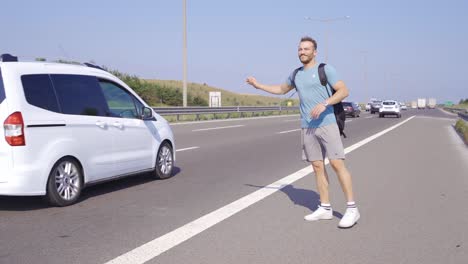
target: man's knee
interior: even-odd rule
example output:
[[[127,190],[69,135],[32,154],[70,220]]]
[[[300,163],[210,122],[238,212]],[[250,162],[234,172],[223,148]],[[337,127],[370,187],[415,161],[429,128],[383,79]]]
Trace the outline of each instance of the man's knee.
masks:
[[[335,171],[337,171],[341,170],[345,168],[344,160],[340,159],[333,159],[335,160],[330,160],[330,164]]]
[[[319,171],[323,171],[324,169],[324,162],[322,161],[312,161],[311,163],[313,168],[315,172]]]

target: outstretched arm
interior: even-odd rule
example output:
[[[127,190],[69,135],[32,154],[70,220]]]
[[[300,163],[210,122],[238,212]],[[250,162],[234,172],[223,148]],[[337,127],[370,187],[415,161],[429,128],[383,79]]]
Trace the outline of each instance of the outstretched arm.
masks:
[[[246,81],[249,85],[251,85],[257,89],[260,89],[273,94],[279,94],[277,95],[285,94],[291,90],[293,89],[293,87],[288,85],[289,84],[284,83],[280,85],[267,85],[258,83],[256,79],[253,77],[248,77]]]

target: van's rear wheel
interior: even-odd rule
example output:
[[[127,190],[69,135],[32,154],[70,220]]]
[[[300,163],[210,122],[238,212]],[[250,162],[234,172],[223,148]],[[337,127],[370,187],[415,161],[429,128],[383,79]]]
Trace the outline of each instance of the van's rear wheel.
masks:
[[[172,175],[173,167],[173,150],[169,143],[168,142],[164,142],[159,148],[156,160],[154,176],[157,178],[162,179],[168,178]]]
[[[58,206],[67,206],[72,204],[76,202],[80,196],[83,184],[83,174],[81,169],[78,163],[74,159],[70,158],[62,158],[55,164],[49,176],[47,187],[47,192],[46,197],[48,201],[51,205]]]

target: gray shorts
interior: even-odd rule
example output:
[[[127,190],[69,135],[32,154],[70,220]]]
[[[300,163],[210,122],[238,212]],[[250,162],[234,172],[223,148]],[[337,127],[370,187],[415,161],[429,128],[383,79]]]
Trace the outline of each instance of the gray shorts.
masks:
[[[324,160],[326,156],[329,160],[337,159],[345,159],[344,151],[338,127],[336,123],[316,128],[302,128],[301,132],[302,154],[302,160],[307,161],[311,161]]]

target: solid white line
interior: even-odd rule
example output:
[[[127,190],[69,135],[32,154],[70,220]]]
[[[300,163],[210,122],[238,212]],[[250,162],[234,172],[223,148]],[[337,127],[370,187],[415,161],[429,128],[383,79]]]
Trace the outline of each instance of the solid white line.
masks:
[[[297,122],[301,120],[299,119],[293,119],[289,120],[285,120],[282,122],[291,122],[296,121]]]
[[[196,146],[194,147],[190,147],[176,150],[176,152],[186,151],[187,150],[197,149],[200,147]]]
[[[222,129],[229,128],[242,127],[246,125],[233,125],[235,126],[231,126],[217,127],[212,128],[198,129],[192,130],[192,132],[203,131],[213,130]]]
[[[370,118],[373,118],[373,116],[364,117],[367,119]]]
[[[302,130],[300,129],[293,129],[295,130],[291,130],[279,132],[275,133],[277,134],[281,134],[293,132]]]
[[[197,219],[187,224],[149,242],[105,263],[106,264],[121,264],[129,263],[138,264],[143,263],[152,259],[209,228],[215,225],[239,212],[276,192],[286,186],[291,184],[314,171],[310,165],[254,192]],[[346,154],[366,144],[392,130],[411,120],[414,116],[405,120],[368,138],[365,139],[345,149]]]
[[[344,121],[346,122],[352,122],[354,120],[348,120],[350,119],[346,120]]]

